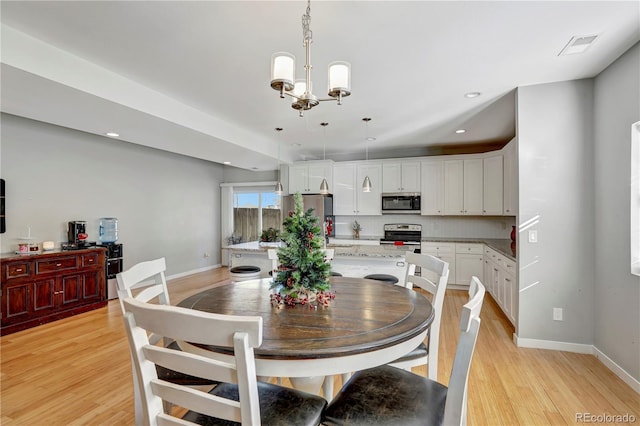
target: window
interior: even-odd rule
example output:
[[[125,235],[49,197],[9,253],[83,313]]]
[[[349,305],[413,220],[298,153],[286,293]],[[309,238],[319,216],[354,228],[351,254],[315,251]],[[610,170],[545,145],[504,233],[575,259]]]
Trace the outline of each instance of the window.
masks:
[[[277,195],[273,192],[273,185],[269,189],[243,188],[234,188],[233,199],[233,233],[236,238],[240,238],[242,242],[257,241],[263,230],[270,228],[281,229],[282,225],[281,206],[281,197]]]
[[[630,204],[631,208],[630,217],[630,224],[631,262],[631,273],[640,276],[640,122],[637,122],[632,125],[631,132],[631,161]]]

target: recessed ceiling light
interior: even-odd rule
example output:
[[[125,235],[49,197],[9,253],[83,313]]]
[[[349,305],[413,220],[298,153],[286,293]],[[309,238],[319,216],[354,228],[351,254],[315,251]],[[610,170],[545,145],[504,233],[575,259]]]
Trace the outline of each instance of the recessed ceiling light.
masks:
[[[374,141],[377,139],[374,137],[367,137],[366,140],[369,141]]]
[[[116,138],[120,136],[119,133],[113,132],[108,132],[104,134],[107,135],[105,136]]]
[[[299,147],[302,145],[299,143],[292,143],[291,146],[295,147]]]
[[[593,43],[598,36],[599,35],[588,35],[584,36],[573,36],[557,56],[566,55],[582,53],[586,51]]]
[[[459,129],[454,132],[457,134],[461,134],[466,132],[466,130],[464,129]]]
[[[229,161],[224,161],[223,164],[225,165],[229,165],[232,163]]]
[[[479,96],[482,94],[479,92],[467,92],[469,93],[465,93],[464,97],[469,98],[474,98]]]

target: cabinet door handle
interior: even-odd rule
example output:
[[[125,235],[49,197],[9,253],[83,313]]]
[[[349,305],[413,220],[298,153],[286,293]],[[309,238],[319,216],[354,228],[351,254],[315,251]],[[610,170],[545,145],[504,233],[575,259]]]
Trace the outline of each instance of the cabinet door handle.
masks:
[[[88,262],[90,263],[94,261],[95,260],[91,258],[87,260],[89,261]]]
[[[56,267],[59,267],[63,265],[60,263],[58,263],[57,262]]]
[[[22,268],[18,268],[17,270],[16,268],[16,272],[21,272],[24,270]]]

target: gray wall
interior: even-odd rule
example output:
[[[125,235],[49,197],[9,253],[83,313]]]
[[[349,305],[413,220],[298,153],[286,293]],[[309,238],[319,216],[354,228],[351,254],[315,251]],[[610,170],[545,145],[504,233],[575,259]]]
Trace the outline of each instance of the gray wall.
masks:
[[[595,109],[594,131],[595,141],[595,250],[595,346],[612,359],[636,379],[640,381],[640,278],[630,274],[630,162],[631,154],[630,145],[631,125],[640,119],[640,45],[638,44],[596,78],[594,87]]]
[[[519,153],[519,225],[530,224],[530,228],[519,234],[518,257],[520,294],[518,332],[519,338],[592,345],[593,341],[594,319],[594,257],[593,140],[592,128],[593,104],[593,79],[520,87],[517,96],[517,125]],[[564,321],[553,321],[553,307],[564,309]],[[527,243],[528,230],[538,230],[538,243]]]
[[[206,268],[220,264],[220,185],[223,173],[222,166],[213,163],[42,123],[10,115],[2,114],[1,119],[2,130],[1,161],[1,177],[7,181],[7,233],[0,235],[2,252],[15,251],[19,238],[27,234],[27,225],[38,240],[66,241],[66,227],[69,220],[86,220],[90,240],[98,240],[98,218],[111,216],[119,219],[119,242],[124,244],[125,269],[138,262],[163,256],[167,259],[168,274],[177,274]]]
[[[637,381],[640,375],[640,279],[630,273],[630,157],[631,125],[640,119],[640,45],[636,45],[594,79],[522,87],[518,89],[517,103],[518,113],[517,126],[519,149],[519,224],[521,228],[518,243],[520,300],[519,309],[518,338],[591,346]],[[552,321],[553,307],[564,308],[564,321]],[[528,229],[538,230],[538,244],[527,243]]]

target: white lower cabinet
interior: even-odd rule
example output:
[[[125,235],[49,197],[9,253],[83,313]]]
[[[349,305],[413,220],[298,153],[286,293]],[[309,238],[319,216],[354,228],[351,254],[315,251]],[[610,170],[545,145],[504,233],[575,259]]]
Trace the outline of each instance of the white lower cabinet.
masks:
[[[439,242],[421,242],[421,253],[425,253],[441,259],[449,264],[449,276],[448,285],[456,283],[456,262],[455,243]],[[434,273],[428,274],[422,275],[426,277],[431,281],[435,281],[436,278]]]
[[[485,246],[484,251],[484,284],[491,295],[501,308],[509,320],[515,325],[517,315],[518,295],[516,277],[516,262]]]
[[[462,285],[468,286],[472,276],[476,276],[479,280],[483,275],[484,270],[483,259],[483,244],[479,244],[455,243],[456,253],[455,257],[456,259],[455,265],[456,271],[455,275],[456,279],[455,283]]]

